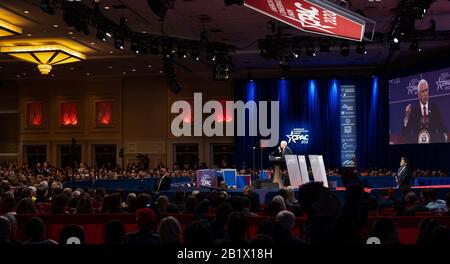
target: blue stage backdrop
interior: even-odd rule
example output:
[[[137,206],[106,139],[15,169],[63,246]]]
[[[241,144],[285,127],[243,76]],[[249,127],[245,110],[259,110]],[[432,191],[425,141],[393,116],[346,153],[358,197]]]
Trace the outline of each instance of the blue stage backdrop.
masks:
[[[307,140],[303,139],[289,142],[289,146],[295,154],[310,155],[316,154],[323,155],[327,168],[336,168],[341,166],[340,99],[339,85],[355,85],[357,96],[357,145],[356,154],[358,167],[363,168],[378,166],[383,166],[385,162],[383,153],[387,148],[387,132],[386,107],[382,104],[387,103],[380,99],[384,94],[379,87],[377,77],[371,78],[339,79],[271,79],[235,80],[235,99],[246,102],[250,100],[259,101],[280,101],[280,140],[288,140],[294,135],[308,135]],[[236,165],[240,167],[245,166],[251,168],[255,162],[255,168],[261,168],[259,141],[259,137],[245,136],[247,137],[235,137]],[[271,166],[268,161],[268,155],[276,148],[262,149],[262,167],[267,168]],[[256,160],[254,161],[252,152],[254,146]]]

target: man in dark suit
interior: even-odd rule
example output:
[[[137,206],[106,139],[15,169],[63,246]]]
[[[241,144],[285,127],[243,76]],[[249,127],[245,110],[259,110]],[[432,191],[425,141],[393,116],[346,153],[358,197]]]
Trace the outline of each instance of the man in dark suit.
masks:
[[[273,159],[285,161],[285,155],[293,155],[293,153],[291,149],[287,146],[287,142],[285,141],[281,141],[280,144],[277,149],[269,155],[275,158]]]
[[[164,168],[160,168],[159,171],[159,177],[155,185],[154,191],[157,192],[170,190],[171,186],[171,180],[167,173],[166,169]]]
[[[285,161],[285,155],[293,155],[293,153],[291,149],[286,145],[289,144],[285,141],[281,141],[279,147],[278,145],[278,149],[272,152],[271,155],[275,157],[275,160],[280,161]],[[274,169],[274,180],[276,180],[277,181],[279,177],[283,185],[290,185],[289,180],[289,178],[287,174],[281,173],[279,165],[281,165],[281,170],[285,170],[287,165],[283,162],[281,162],[281,164],[277,164]]]
[[[417,90],[418,92],[419,104],[412,105],[408,104],[405,110],[405,114],[402,127],[402,134],[405,138],[407,143],[443,143],[447,142],[447,129],[442,120],[440,111],[436,104],[429,101],[429,87],[426,80],[422,79],[418,84]]]
[[[285,155],[293,155],[293,153],[291,149],[287,146],[287,142],[285,141],[281,141],[280,144],[279,149],[279,153],[282,158],[282,160],[285,160]]]
[[[399,188],[400,188],[411,185],[410,184],[411,178],[412,177],[411,172],[408,166],[408,162],[406,158],[404,157],[402,157],[400,163],[400,167],[397,174],[397,184]]]

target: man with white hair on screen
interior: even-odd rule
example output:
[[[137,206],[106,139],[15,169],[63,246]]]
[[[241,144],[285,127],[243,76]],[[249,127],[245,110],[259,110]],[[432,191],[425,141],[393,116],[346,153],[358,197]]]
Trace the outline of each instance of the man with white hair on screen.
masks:
[[[442,116],[437,104],[429,101],[429,84],[424,78],[418,82],[417,91],[419,102],[413,104],[408,104],[405,109],[405,113],[402,126],[402,134],[406,141],[406,143],[418,143],[422,144],[433,143],[443,143],[447,142],[447,129],[442,120]]]

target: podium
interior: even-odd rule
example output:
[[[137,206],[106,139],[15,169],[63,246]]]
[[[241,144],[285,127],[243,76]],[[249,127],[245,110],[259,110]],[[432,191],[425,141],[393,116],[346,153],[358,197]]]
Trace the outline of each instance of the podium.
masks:
[[[278,156],[269,155],[269,162],[273,163],[274,171],[273,183],[281,184],[281,162],[285,161],[284,160],[282,157]]]

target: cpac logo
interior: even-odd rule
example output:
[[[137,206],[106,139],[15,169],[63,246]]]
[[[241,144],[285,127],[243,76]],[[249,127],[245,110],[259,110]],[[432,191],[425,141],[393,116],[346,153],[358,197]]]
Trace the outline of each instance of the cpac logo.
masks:
[[[408,93],[408,95],[417,95],[417,87],[418,81],[417,79],[413,79],[413,81],[412,79],[406,88]]]
[[[300,141],[301,144],[308,144],[309,142],[309,136],[308,132],[310,131],[303,129],[305,128],[294,128],[289,135],[285,135],[289,138],[288,144],[292,142],[295,144],[298,142],[296,141]]]
[[[437,87],[437,91],[442,90],[450,90],[450,74],[448,73],[444,73],[440,75],[438,81],[436,81]]]
[[[211,187],[212,185],[212,180],[210,176],[206,175],[202,177],[201,182],[201,186],[206,186]]]

